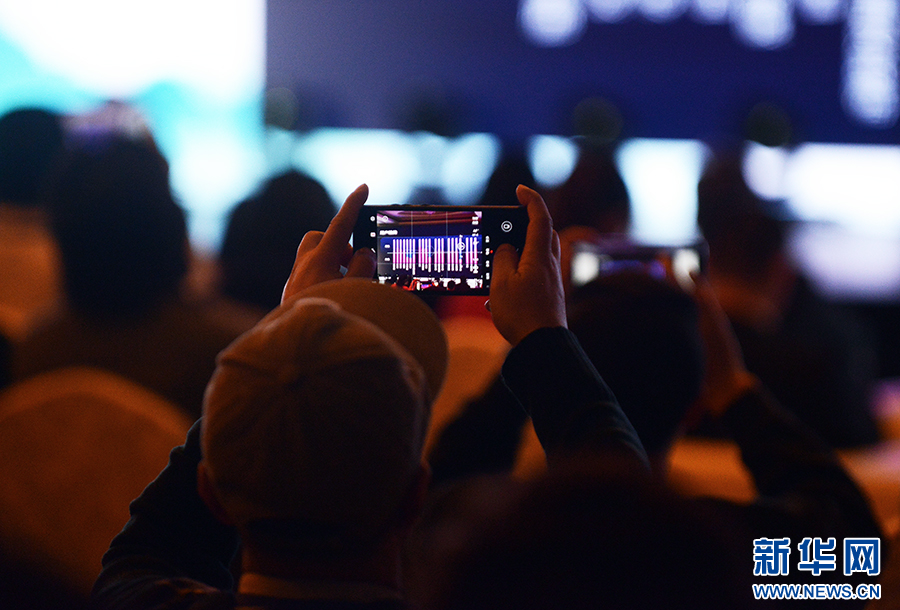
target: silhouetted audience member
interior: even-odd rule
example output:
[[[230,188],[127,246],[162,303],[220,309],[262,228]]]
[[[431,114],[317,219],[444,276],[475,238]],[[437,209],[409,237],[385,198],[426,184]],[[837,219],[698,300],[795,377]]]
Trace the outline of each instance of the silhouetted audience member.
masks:
[[[43,566],[24,558],[21,553],[14,557],[0,549],[0,607],[18,610],[89,610],[89,598],[52,573],[48,566]]]
[[[48,171],[61,150],[64,134],[57,114],[38,108],[24,108],[9,112],[0,119],[0,391],[11,383],[11,339],[21,339],[42,315],[47,314],[55,304],[60,292],[59,259],[49,227],[49,221],[41,199]],[[0,607],[27,610],[87,609],[87,600],[72,589],[48,566],[26,559],[26,553],[6,540],[0,540]]]
[[[21,339],[39,318],[54,306],[61,293],[59,257],[49,229],[46,211],[41,203],[41,194],[46,185],[48,171],[62,149],[63,131],[59,116],[46,110],[34,108],[24,108],[9,112],[0,119],[0,331],[13,339]]]
[[[24,108],[11,111],[0,118],[0,200],[25,206],[38,205],[42,189],[45,185],[47,174],[56,156],[61,152],[63,141],[63,131],[59,115],[46,110],[35,108]]]
[[[516,189],[520,184],[535,189],[536,182],[526,156],[519,151],[502,156],[490,177],[483,193],[478,203],[481,206],[514,206],[519,204],[516,196]]]
[[[797,543],[805,537],[881,536],[881,532],[866,499],[830,447],[805,425],[779,406],[756,377],[746,370],[738,347],[708,282],[698,277],[695,300],[689,297],[676,286],[639,272],[625,272],[599,278],[572,294],[567,311],[569,327],[589,358],[608,384],[646,449],[657,480],[666,481],[669,449],[698,411],[717,421],[740,448],[742,458],[757,487],[758,495],[754,502],[744,504],[711,498],[692,500],[699,510],[710,510],[732,526],[739,548],[752,549],[754,539],[771,536],[765,532],[776,531]],[[430,457],[436,477],[463,479],[485,472],[497,473],[505,462],[499,451],[508,450],[515,431],[502,429],[517,422],[513,400],[492,395],[494,388],[482,400],[473,402],[460,419],[449,426]],[[780,582],[846,582],[848,577],[828,573],[814,579],[807,574],[794,574]],[[491,437],[473,432],[473,422],[492,431]],[[747,574],[753,573],[748,550]]]
[[[285,279],[290,273],[296,253],[297,245],[308,231],[324,231],[337,209],[324,187],[316,180],[293,169],[269,180],[257,194],[236,206],[230,213],[219,256],[222,275],[221,291],[226,297],[269,311],[279,304]]]
[[[699,330],[698,308],[693,298],[676,286],[637,271],[625,271],[600,278],[577,289],[572,296],[568,308],[570,327],[594,365],[610,386],[637,431],[650,457],[662,471],[672,442],[680,432],[688,411],[700,396],[705,373],[703,345]]]
[[[85,365],[113,371],[159,393],[197,417],[205,387],[213,371],[215,355],[247,327],[222,318],[212,309],[184,298],[181,291],[187,265],[189,247],[183,210],[174,202],[169,187],[167,162],[152,145],[115,136],[91,139],[86,146],[77,148],[67,155],[53,181],[48,199],[52,215],[52,230],[62,256],[66,309],[34,330],[14,351],[13,368],[15,380],[64,366]]]
[[[606,460],[576,462],[512,490],[476,488],[475,493],[502,499],[490,502],[485,498],[468,523],[462,521],[456,534],[458,550],[450,549],[445,574],[441,574],[440,589],[425,603],[428,610],[537,610],[614,608],[618,610],[644,610],[653,608],[736,609],[752,607],[751,583],[743,546],[735,544],[734,524],[723,520],[715,511],[617,470]]]
[[[617,168],[613,154],[609,149],[583,145],[580,149],[579,156],[575,167],[568,179],[548,196],[548,206],[557,231],[562,232],[572,226],[587,227],[603,233],[627,233],[631,215],[629,195],[625,184]]]
[[[668,448],[684,429],[693,407],[717,422],[741,450],[741,457],[756,486],[757,496],[752,503],[743,504],[709,498],[696,501],[739,527],[741,548],[750,549],[755,539],[770,536],[764,532],[778,530],[795,544],[807,537],[879,537],[882,533],[865,497],[830,447],[808,426],[780,407],[765,386],[745,367],[739,347],[709,283],[703,277],[696,279],[694,304],[677,288],[645,275],[623,274],[596,280],[575,294],[569,308],[570,326],[598,370],[602,371],[645,445],[658,475],[664,476]],[[815,578],[804,572],[781,579],[785,582],[873,582],[868,578],[830,573]],[[704,351],[699,351],[697,338],[702,336]],[[745,569],[752,574],[749,560]]]
[[[173,451],[168,467],[131,507],[132,520],[112,543],[93,594],[99,608],[408,608],[402,584],[401,546],[422,501],[428,478],[421,457],[431,399],[438,393],[446,361],[446,342],[436,316],[411,294],[369,281],[376,263],[371,251],[357,250],[340,276],[355,220],[367,196],[366,187],[353,192],[324,234],[310,233],[301,242],[281,306],[223,353],[206,397],[203,420],[194,426],[185,446]],[[495,256],[492,311],[497,328],[514,347],[504,366],[504,375],[519,400],[527,406],[549,454],[561,458],[578,449],[598,452],[645,472],[646,456],[631,426],[567,329],[556,240],[544,202],[534,191],[523,188],[518,192],[530,215],[527,240],[521,255],[510,246],[500,246]],[[227,567],[236,548],[236,532],[242,543],[242,577],[235,597]],[[213,513],[237,529],[215,523]]]
[[[837,447],[853,447],[876,442],[880,437],[870,407],[871,392],[877,373],[877,356],[867,329],[848,312],[820,297],[791,261],[786,248],[787,227],[749,188],[744,180],[739,157],[724,156],[710,162],[698,186],[698,224],[709,245],[709,277],[720,302],[728,315],[741,346],[749,369],[760,377],[781,403]]]

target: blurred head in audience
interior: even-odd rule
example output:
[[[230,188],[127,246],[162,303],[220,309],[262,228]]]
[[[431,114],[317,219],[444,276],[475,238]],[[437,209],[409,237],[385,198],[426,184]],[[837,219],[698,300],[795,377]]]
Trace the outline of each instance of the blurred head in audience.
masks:
[[[0,118],[0,202],[16,204],[22,206],[32,206],[38,204],[44,187],[48,171],[61,150],[63,142],[63,132],[59,116],[46,110],[31,108],[12,111]]]
[[[492,173],[487,185],[478,205],[485,206],[508,205],[520,206],[516,194],[516,188],[521,184],[533,189],[537,187],[527,159],[523,153],[517,152],[504,155],[500,160]]]
[[[166,299],[177,295],[187,268],[187,237],[184,213],[174,200],[169,187],[167,162],[152,144],[119,136],[110,136],[102,139],[93,139],[67,153],[53,179],[48,199],[52,216],[52,229],[62,255],[65,291],[70,308],[82,315],[94,318],[138,317]]]
[[[9,340],[4,334],[0,333],[0,390],[6,387],[11,382],[11,345]]]
[[[799,277],[787,251],[787,224],[773,213],[774,209],[770,203],[762,200],[751,190],[744,179],[741,156],[730,153],[720,153],[709,162],[698,184],[698,225],[709,246],[709,277],[719,300],[732,322],[767,332],[778,327],[791,304]]]
[[[397,542],[411,526],[427,485],[427,470],[423,467],[422,452],[432,401],[442,382],[447,356],[446,340],[437,317],[414,295],[363,279],[347,279],[317,284],[275,310],[221,353],[204,402],[200,493],[225,519],[237,526],[245,546],[244,566],[271,571],[273,565],[342,570],[352,564],[371,571],[370,559],[382,559],[381,569],[397,567],[385,559],[399,560]]]
[[[555,229],[561,231],[573,226],[589,227],[603,233],[623,233],[627,231],[630,220],[630,201],[628,191],[616,165],[611,151],[605,148],[585,146],[581,148],[577,164],[569,178],[549,196],[548,203]]]
[[[308,231],[324,231],[337,210],[324,187],[314,179],[295,170],[291,170],[270,180],[259,193],[236,206],[230,214],[219,257],[222,273],[222,290],[225,295],[236,300],[269,310],[274,308],[279,304],[284,283],[292,268],[298,245]]]
[[[698,311],[694,300],[677,286],[639,271],[627,271],[600,277],[574,291],[567,310],[570,328],[599,372],[610,387],[638,434],[651,459],[657,462],[664,459],[689,408],[699,396],[704,374],[704,353],[698,326]]]
[[[714,272],[743,278],[755,282],[762,282],[783,251],[786,238],[784,224],[769,214],[763,201],[753,193],[745,181],[740,157],[732,154],[722,154],[711,161],[706,167],[698,184],[698,225],[709,245],[710,251],[710,263]]]
[[[613,465],[607,462],[572,464],[525,485],[518,494],[510,494],[504,505],[483,513],[467,531],[464,544],[439,585],[431,610],[537,610],[614,608],[618,610],[643,610],[651,608],[735,609],[749,607],[747,569],[734,542],[733,532],[703,508],[662,488],[642,483],[640,478],[616,472]]]

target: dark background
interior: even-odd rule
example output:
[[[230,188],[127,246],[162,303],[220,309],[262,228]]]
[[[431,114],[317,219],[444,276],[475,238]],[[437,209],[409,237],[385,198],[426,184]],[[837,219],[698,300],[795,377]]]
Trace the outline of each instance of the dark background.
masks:
[[[531,134],[572,135],[571,109],[584,97],[601,96],[618,107],[624,120],[621,137],[692,138],[715,144],[743,138],[747,112],[760,101],[776,105],[791,118],[793,141],[900,144],[900,126],[876,130],[851,119],[840,104],[844,22],[826,26],[805,24],[798,14],[793,41],[773,52],[752,48],[739,41],[728,25],[701,25],[685,15],[667,24],[654,24],[637,15],[618,25],[590,23],[581,39],[566,48],[540,48],[525,39],[517,27],[518,0],[268,0],[267,87],[287,87],[299,97],[301,113],[294,127],[429,128],[444,135],[467,132],[492,132],[509,144],[519,145]],[[853,303],[854,308],[875,325],[885,375],[900,375],[900,310],[896,303]]]
[[[268,0],[267,86],[289,88],[299,95],[306,108],[300,126],[411,128],[409,101],[424,97],[444,107],[448,133],[484,130],[514,143],[536,133],[570,135],[570,111],[581,98],[601,95],[619,107],[624,117],[625,137],[692,138],[708,141],[740,135],[746,112],[759,101],[770,102],[786,111],[793,121],[796,140],[823,142],[900,143],[900,128],[880,129],[865,127],[848,116],[841,104],[840,92],[844,22],[828,25],[809,25],[797,14],[794,41],[775,51],[753,49],[737,39],[728,25],[703,25],[685,15],[670,23],[654,24],[635,14],[622,24],[590,23],[581,39],[566,48],[540,48],[525,39],[517,25],[518,0]]]

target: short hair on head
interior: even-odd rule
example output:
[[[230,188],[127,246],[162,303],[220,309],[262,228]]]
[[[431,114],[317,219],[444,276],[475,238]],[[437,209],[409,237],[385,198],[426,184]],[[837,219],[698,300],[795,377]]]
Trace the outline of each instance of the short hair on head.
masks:
[[[187,270],[187,234],[184,212],[174,200],[170,191],[167,162],[153,145],[118,136],[112,136],[71,150],[66,153],[51,183],[48,199],[52,220],[52,230],[61,251],[66,295],[74,310],[91,317],[106,318],[139,316],[179,290],[180,283]]]
[[[693,299],[676,286],[638,271],[625,271],[598,278],[574,291],[568,309],[569,326],[590,359],[612,390],[648,452],[655,453],[668,449],[686,412],[699,395],[704,373],[704,354],[698,326],[698,311]]]
[[[62,149],[64,137],[60,116],[54,113],[40,108],[22,108],[9,112],[0,118],[0,201],[25,206],[35,205],[39,203],[51,167]]]
[[[513,205],[519,205],[516,192],[519,185],[523,185],[533,189],[537,188],[536,182],[526,155],[520,151],[516,151],[507,154],[502,157],[494,169],[480,198],[478,204],[482,206]]]
[[[630,220],[631,207],[629,193],[610,149],[582,146],[577,163],[572,173],[566,181],[548,196],[547,204],[556,230],[562,230],[571,226],[584,226],[593,228],[600,232],[620,233],[625,231]]]
[[[298,244],[308,231],[325,231],[336,212],[334,203],[326,190],[318,181],[296,170],[290,170],[269,180],[260,192],[240,203],[230,212],[218,259],[222,269],[222,291],[229,297],[268,309],[274,309],[279,303],[284,283],[292,268]]]
[[[784,248],[787,238],[786,228],[782,222],[770,215],[765,202],[751,190],[744,177],[741,156],[733,154],[719,154],[707,164],[699,181],[697,190],[698,200],[697,223],[709,245],[711,262],[721,271],[750,279],[758,279],[766,275],[770,261]]]

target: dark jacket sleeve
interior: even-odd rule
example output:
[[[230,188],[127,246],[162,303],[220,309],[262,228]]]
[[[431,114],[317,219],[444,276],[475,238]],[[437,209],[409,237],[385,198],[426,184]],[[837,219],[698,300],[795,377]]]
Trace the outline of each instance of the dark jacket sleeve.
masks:
[[[575,336],[564,327],[539,329],[529,335],[510,351],[502,369],[503,378],[509,388],[530,415],[538,438],[546,453],[550,464],[558,457],[577,452],[612,453],[640,464],[643,469],[650,468],[647,455],[633,427],[619,406],[614,396],[581,348]]]
[[[432,473],[432,486],[437,486],[450,481],[491,473],[507,473],[513,469],[527,414],[520,403],[511,393],[499,375],[482,395],[468,402],[458,417],[444,428],[428,457]]]
[[[102,561],[102,569],[93,591],[93,604],[99,608],[141,608],[202,607],[231,596],[233,584],[230,565],[238,549],[238,538],[235,530],[218,522],[205,505],[197,492],[197,467],[201,459],[200,440],[200,420],[189,431],[185,444],[172,450],[168,465],[130,506],[131,518],[120,534],[114,538]]]

